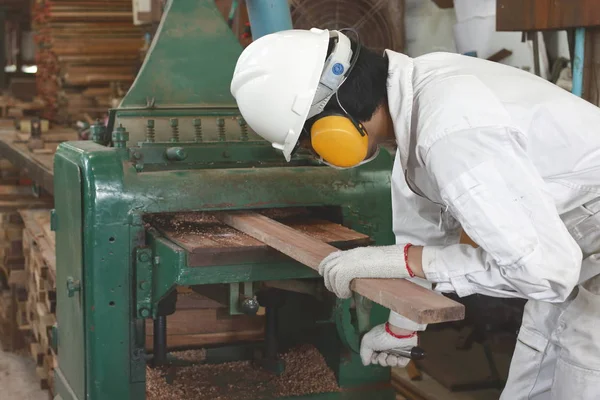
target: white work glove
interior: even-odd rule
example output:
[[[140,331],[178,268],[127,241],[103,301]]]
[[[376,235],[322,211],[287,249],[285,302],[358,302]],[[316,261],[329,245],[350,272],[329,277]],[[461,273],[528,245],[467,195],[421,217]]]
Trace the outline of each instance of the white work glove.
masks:
[[[351,250],[334,252],[324,259],[319,266],[319,272],[324,278],[324,282],[327,289],[333,292],[340,298],[351,298],[351,293],[350,284],[353,279],[358,278],[406,278],[411,277],[407,269],[404,254],[404,246],[400,245],[390,245],[392,246],[369,247],[356,248]]]
[[[416,332],[404,338],[397,338],[387,331],[386,324],[382,324],[375,327],[364,336],[361,342],[360,354],[363,365],[378,364],[384,367],[406,367],[411,359],[387,353],[390,351],[397,350],[410,350],[418,344],[418,337]]]

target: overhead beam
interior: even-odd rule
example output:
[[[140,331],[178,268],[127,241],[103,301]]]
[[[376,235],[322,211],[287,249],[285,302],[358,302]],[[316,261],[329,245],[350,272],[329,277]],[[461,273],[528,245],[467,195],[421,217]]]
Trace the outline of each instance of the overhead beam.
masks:
[[[580,27],[587,27],[600,26],[600,1],[596,0],[497,0],[497,20],[496,27],[497,31],[535,31],[568,29]]]

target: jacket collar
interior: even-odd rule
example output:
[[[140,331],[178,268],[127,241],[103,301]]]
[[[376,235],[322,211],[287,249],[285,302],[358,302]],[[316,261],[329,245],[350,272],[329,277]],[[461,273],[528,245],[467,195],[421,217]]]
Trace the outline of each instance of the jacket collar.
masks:
[[[403,170],[407,170],[411,132],[411,119],[413,103],[413,74],[414,66],[413,59],[403,54],[395,52],[391,50],[384,50],[389,60],[388,78],[387,83],[388,104],[390,113],[393,123],[400,159]]]

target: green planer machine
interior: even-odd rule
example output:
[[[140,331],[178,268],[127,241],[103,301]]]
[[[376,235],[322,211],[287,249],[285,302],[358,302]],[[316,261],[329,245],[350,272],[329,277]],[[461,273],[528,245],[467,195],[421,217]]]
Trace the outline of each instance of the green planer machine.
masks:
[[[317,273],[273,250],[262,249],[249,253],[198,251],[184,231],[174,235],[156,226],[156,220],[170,220],[182,215],[211,219],[211,212],[230,210],[253,210],[303,216],[295,221],[311,218],[339,223],[378,245],[392,244],[390,177],[393,161],[390,152],[383,150],[375,161],[356,169],[340,171],[320,165],[308,155],[298,154],[288,165],[281,155],[246,126],[229,91],[230,81],[241,47],[211,0],[169,0],[158,32],[134,84],[118,108],[111,111],[108,126],[93,125],[92,140],[60,144],[54,163],[55,206],[52,222],[56,234],[57,278],[57,325],[54,338],[59,363],[55,371],[56,400],[142,400],[146,398],[146,364],[163,365],[171,361],[165,345],[166,316],[174,312],[178,286],[187,286],[202,294],[225,289],[230,313],[256,313],[257,301],[266,307],[265,342],[209,347],[206,354],[206,363],[258,359],[259,366],[277,375],[285,369],[276,352],[299,343],[311,343],[321,352],[342,391],[305,396],[311,399],[394,399],[389,368],[363,367],[358,353],[360,335],[387,318],[387,310],[358,296],[342,301],[323,290]],[[154,323],[154,354],[145,352],[145,322]],[[350,247],[360,243],[353,236],[340,245]]]

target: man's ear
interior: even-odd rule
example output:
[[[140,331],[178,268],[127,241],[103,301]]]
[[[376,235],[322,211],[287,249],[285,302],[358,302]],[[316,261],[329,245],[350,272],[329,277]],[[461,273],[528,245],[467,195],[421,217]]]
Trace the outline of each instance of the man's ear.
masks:
[[[298,140],[299,144],[299,147],[303,149],[307,149],[311,150],[312,148],[310,136],[309,132],[307,130],[303,130],[303,132]]]

